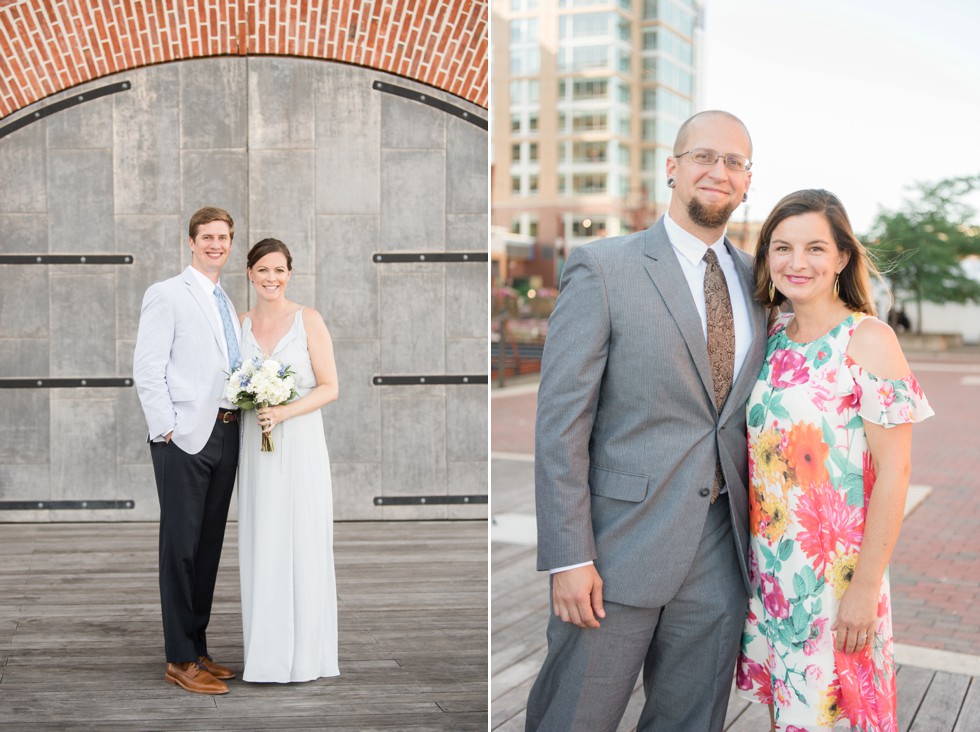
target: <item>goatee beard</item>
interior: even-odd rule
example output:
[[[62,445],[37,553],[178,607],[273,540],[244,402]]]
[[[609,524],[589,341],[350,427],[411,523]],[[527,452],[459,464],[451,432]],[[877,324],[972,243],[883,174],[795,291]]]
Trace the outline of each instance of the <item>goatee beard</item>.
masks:
[[[723,206],[712,209],[707,207],[694,197],[689,202],[687,208],[687,212],[692,222],[699,226],[710,229],[718,228],[725,226],[738,204]]]

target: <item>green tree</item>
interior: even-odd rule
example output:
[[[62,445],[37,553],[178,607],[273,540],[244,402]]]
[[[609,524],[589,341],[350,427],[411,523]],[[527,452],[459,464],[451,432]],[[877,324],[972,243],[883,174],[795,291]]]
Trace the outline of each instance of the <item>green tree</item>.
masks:
[[[910,187],[912,192],[898,211],[882,211],[877,217],[865,242],[886,278],[890,280],[891,288],[897,299],[908,297],[916,303],[917,315],[915,322],[916,332],[922,332],[922,302],[944,303],[980,302],[980,283],[968,276],[960,264],[965,256],[980,255],[980,230],[975,219],[977,213],[967,199],[980,189],[980,175],[945,179],[935,183],[919,182]]]

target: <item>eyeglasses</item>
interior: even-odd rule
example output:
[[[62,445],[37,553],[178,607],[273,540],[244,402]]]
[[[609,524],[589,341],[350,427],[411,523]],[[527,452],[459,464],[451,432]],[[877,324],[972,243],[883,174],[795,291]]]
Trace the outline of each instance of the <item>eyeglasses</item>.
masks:
[[[738,172],[745,172],[750,170],[752,165],[752,161],[738,154],[721,154],[712,149],[700,148],[695,148],[674,156],[675,160],[680,158],[686,155],[690,155],[692,160],[697,163],[703,165],[714,165],[719,158],[723,159],[725,166],[731,170]]]

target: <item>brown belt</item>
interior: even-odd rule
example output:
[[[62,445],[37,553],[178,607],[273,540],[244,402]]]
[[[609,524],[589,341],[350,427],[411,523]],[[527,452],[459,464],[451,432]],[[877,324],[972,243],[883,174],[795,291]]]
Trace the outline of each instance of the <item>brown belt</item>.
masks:
[[[217,415],[217,420],[227,424],[228,423],[236,422],[238,420],[239,410],[218,410]]]

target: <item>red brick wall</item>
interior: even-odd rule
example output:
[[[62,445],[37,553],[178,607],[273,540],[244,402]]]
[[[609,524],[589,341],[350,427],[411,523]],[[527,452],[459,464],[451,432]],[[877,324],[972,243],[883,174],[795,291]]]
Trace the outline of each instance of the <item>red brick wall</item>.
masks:
[[[288,55],[346,62],[390,72],[437,87],[485,108],[488,102],[488,1],[481,0],[247,0],[0,0],[0,119],[51,94],[112,73],[156,63],[220,55]]]

